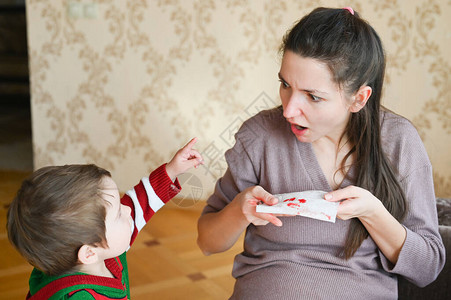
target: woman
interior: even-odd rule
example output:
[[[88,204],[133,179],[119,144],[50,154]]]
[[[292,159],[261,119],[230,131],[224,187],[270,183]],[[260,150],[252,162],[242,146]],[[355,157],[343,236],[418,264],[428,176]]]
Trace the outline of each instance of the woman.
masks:
[[[232,299],[397,299],[397,275],[403,276],[420,286],[425,286],[435,279],[443,267],[445,258],[443,243],[439,234],[432,177],[432,168],[421,140],[412,124],[405,119],[381,107],[381,97],[385,68],[385,57],[380,39],[374,29],[350,8],[340,9],[317,8],[299,21],[285,37],[281,49],[283,57],[279,75],[282,106],[271,110],[261,112],[244,123],[237,134],[235,146],[226,153],[228,168],[224,175],[217,183],[214,193],[209,199],[198,224],[198,244],[205,254],[221,252],[230,248],[245,229],[244,251],[235,258],[233,272],[236,282]],[[324,189],[327,201],[340,201],[336,224],[308,218],[278,216],[256,212],[255,207],[260,201],[272,206],[278,201],[272,194]]]

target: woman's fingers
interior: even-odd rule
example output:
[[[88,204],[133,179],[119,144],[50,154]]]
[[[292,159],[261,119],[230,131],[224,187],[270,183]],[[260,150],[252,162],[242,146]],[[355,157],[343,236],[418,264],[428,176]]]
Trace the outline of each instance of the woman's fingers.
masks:
[[[276,197],[269,193],[260,186],[255,186],[250,188],[249,187],[248,192],[250,192],[251,197],[263,202],[268,205],[273,205],[278,203],[278,199]]]
[[[349,186],[342,189],[340,189],[330,192],[325,195],[325,200],[330,201],[337,202],[335,201],[340,201],[352,198],[360,197],[363,189],[353,186]]]
[[[277,217],[272,214],[268,213],[256,213],[255,208],[260,201],[268,205],[273,205],[277,203],[278,199],[269,193],[260,186],[254,186],[249,188],[245,192],[245,197],[247,204],[252,207],[251,211],[249,212],[252,216],[250,222],[255,225],[265,225],[271,223],[277,226],[282,226],[282,222]]]
[[[276,217],[272,214],[268,213],[256,213],[255,216],[259,219],[255,219],[257,220],[263,223],[264,224],[258,224],[261,225],[265,225],[269,223],[271,223],[274,225],[279,227],[283,225],[281,220]],[[253,222],[251,222],[255,225],[257,225]]]

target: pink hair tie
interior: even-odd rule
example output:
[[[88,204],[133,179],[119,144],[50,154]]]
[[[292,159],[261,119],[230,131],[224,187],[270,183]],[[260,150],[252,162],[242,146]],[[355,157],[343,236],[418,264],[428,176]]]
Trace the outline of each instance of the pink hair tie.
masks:
[[[353,16],[354,14],[354,10],[350,7],[345,7],[342,9],[348,10]]]

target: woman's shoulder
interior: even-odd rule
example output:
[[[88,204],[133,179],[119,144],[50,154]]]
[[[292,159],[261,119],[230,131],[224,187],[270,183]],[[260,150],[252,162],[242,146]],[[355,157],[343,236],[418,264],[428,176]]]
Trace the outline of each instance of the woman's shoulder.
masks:
[[[398,169],[403,170],[407,173],[416,168],[430,165],[430,161],[420,135],[414,125],[406,118],[388,110],[383,110],[381,113],[381,140],[384,151],[391,159],[393,163],[398,164]]]
[[[252,117],[246,120],[241,127],[240,130],[250,129],[254,132],[266,132],[279,129],[281,128],[280,124],[283,124],[285,120],[283,116],[283,111],[281,106],[270,109],[261,111]]]
[[[401,140],[416,142],[421,141],[418,132],[412,122],[406,118],[387,109],[383,109],[381,112],[381,135],[383,140],[388,139],[392,141],[403,141]]]
[[[261,153],[263,148],[268,147],[272,147],[279,142],[279,140],[284,138],[286,133],[286,124],[281,107],[277,107],[272,109],[262,111],[250,118],[244,121],[237,133],[235,135],[236,142],[234,146],[235,153],[241,153],[241,151],[245,149],[254,156],[259,156]]]

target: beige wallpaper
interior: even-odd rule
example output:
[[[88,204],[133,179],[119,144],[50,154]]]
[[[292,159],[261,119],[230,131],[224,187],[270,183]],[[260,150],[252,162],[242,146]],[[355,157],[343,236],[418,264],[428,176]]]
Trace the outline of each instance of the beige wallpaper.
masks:
[[[33,139],[36,168],[51,164],[82,163],[92,162],[111,170],[120,190],[126,190],[140,177],[171,157],[173,153],[193,136],[199,137],[198,147],[208,164],[180,178],[185,186],[180,198],[197,200],[207,197],[226,167],[222,153],[233,144],[233,135],[242,121],[259,111],[279,104],[277,75],[280,59],[277,52],[283,34],[302,16],[316,6],[353,7],[376,28],[384,41],[388,58],[387,81],[385,89],[385,105],[412,120],[419,130],[433,164],[437,195],[451,197],[451,98],[448,93],[450,88],[451,0],[375,0],[319,1],[279,0],[84,0],[27,0],[28,33],[32,94]],[[180,205],[191,205],[185,200]]]

